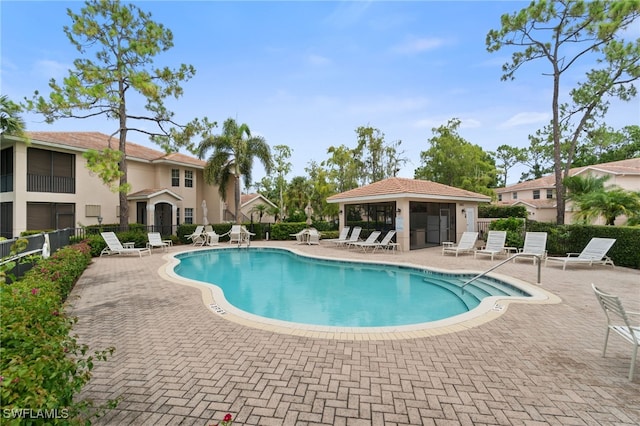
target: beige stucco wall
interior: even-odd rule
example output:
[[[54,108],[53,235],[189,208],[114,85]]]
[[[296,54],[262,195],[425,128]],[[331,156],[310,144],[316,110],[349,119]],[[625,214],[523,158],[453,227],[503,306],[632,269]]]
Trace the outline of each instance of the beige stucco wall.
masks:
[[[27,229],[26,205],[31,202],[56,203],[69,203],[75,205],[75,222],[78,227],[98,224],[98,216],[87,216],[86,206],[99,206],[103,224],[119,223],[119,195],[102,182],[99,177],[89,172],[81,152],[57,146],[53,147],[33,141],[31,147],[59,152],[69,153],[75,155],[75,193],[71,194],[40,192],[27,192],[27,144],[2,139],[2,149],[13,145],[14,169],[14,191],[0,193],[0,202],[13,202],[13,219],[12,234],[18,235]],[[131,194],[146,189],[167,189],[183,199],[179,200],[169,194],[162,194],[149,200],[133,200],[129,202],[129,223],[136,222],[136,201],[147,201],[147,224],[154,224],[154,210],[157,203],[166,202],[172,206],[172,225],[176,224],[176,207],[181,209],[180,222],[184,224],[184,208],[194,208],[194,223],[203,223],[202,199],[207,201],[209,223],[220,223],[222,219],[222,204],[216,186],[205,185],[202,170],[188,164],[154,163],[129,159],[128,164],[128,181],[131,185]],[[174,168],[180,169],[180,187],[171,187],[171,170]],[[191,170],[194,174],[193,188],[185,188],[184,183],[184,170]]]

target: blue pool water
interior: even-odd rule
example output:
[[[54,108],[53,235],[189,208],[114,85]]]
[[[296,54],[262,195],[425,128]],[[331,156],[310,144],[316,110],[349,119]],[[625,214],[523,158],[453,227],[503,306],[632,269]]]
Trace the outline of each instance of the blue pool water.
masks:
[[[476,307],[482,298],[492,295],[529,296],[525,291],[486,276],[461,290],[460,286],[474,275],[464,274],[445,274],[409,267],[317,259],[303,256],[281,249],[259,248],[233,248],[197,251],[176,255],[180,262],[173,270],[179,276],[215,285],[221,288],[228,302],[241,310],[267,318],[306,324],[345,327],[373,327],[407,325],[434,321],[464,313]]]

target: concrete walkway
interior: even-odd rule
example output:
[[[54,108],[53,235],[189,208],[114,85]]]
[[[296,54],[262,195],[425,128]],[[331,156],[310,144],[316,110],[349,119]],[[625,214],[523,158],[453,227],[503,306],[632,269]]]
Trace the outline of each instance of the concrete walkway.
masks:
[[[501,316],[471,329],[433,336],[399,340],[337,340],[278,333],[232,322],[213,312],[204,302],[202,290],[166,280],[161,273],[169,258],[157,249],[150,257],[106,257],[95,259],[72,292],[70,312],[79,319],[74,331],[94,350],[115,346],[117,352],[106,362],[96,363],[92,379],[79,397],[99,402],[120,397],[120,405],[93,423],[108,425],[208,425],[220,422],[226,413],[232,413],[235,425],[498,425],[640,425],[640,365],[632,383],[627,380],[632,347],[616,335],[611,336],[606,359],[601,356],[606,319],[589,285],[593,282],[606,291],[620,295],[627,310],[640,312],[640,271],[616,267],[574,267],[563,272],[559,266],[542,267],[542,288],[562,298],[561,304],[511,304]],[[442,256],[437,247],[398,254],[364,254],[331,247],[327,242],[317,246],[296,246],[292,242],[262,243],[257,246],[279,245],[329,257],[392,261],[441,268],[483,271],[496,262],[471,256]],[[499,272],[533,283],[537,270],[530,262],[506,263]],[[179,252],[189,247],[171,247],[170,252]]]

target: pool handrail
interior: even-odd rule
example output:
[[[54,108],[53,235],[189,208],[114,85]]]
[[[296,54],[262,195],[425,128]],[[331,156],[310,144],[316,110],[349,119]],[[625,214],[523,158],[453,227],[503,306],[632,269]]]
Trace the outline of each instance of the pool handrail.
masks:
[[[484,276],[509,261],[521,256],[535,257],[538,259],[537,266],[537,284],[540,284],[541,280],[541,262],[542,256],[536,254],[524,253],[516,253],[504,260],[493,266],[487,270],[475,276],[469,280],[464,283],[461,287],[464,291],[464,287],[474,281]]]

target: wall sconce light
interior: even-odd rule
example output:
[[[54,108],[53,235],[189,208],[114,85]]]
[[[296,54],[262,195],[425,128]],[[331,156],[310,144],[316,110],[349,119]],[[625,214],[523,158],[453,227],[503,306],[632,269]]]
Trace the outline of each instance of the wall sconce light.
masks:
[[[343,210],[339,210],[339,214],[342,214],[343,212]]]
[[[462,213],[464,214],[466,212],[465,209],[462,209],[461,212]]]
[[[398,207],[396,211],[399,215],[401,213],[401,209],[399,208]]]

